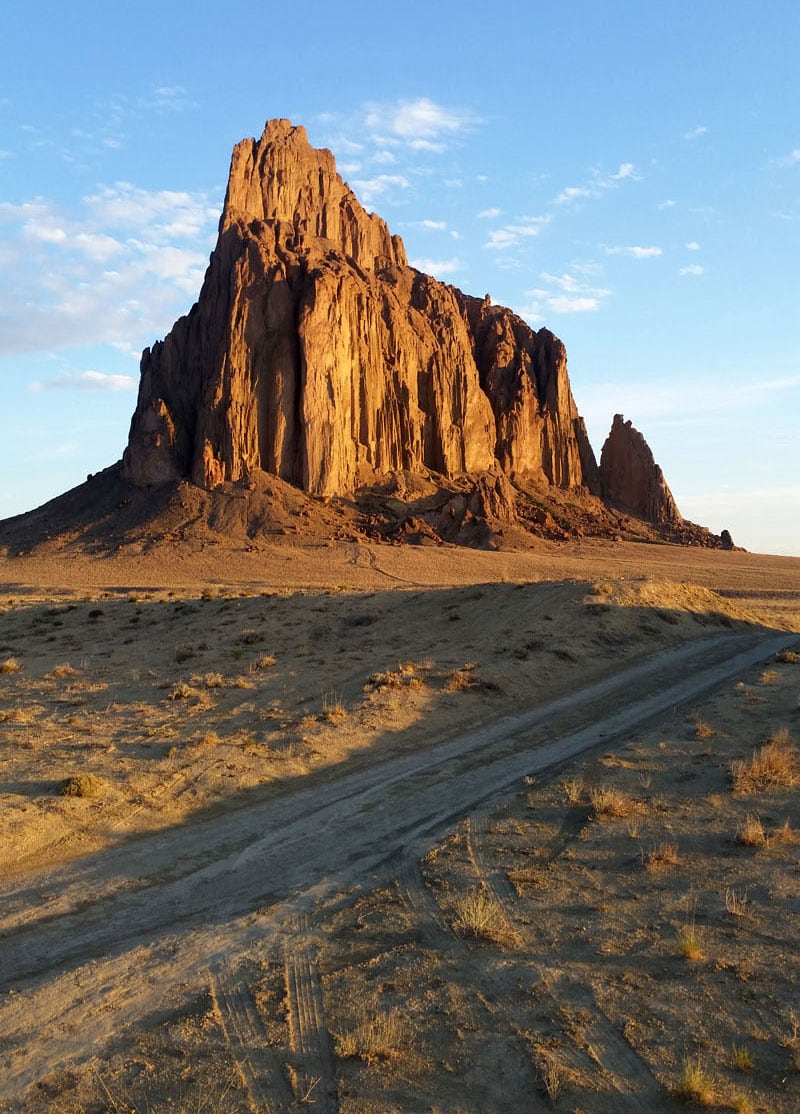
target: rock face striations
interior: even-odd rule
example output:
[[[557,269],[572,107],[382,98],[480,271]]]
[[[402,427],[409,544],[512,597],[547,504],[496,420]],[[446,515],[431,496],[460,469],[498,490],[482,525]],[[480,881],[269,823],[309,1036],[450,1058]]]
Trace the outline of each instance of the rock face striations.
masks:
[[[605,501],[649,522],[664,526],[680,526],[683,521],[661,470],[643,436],[618,413],[613,420],[611,431],[602,449],[600,465],[600,479],[601,495]]]
[[[402,243],[377,216],[367,213],[337,173],[331,152],[310,147],[304,128],[274,119],[259,140],[243,140],[234,150],[219,235],[197,303],[164,340],[143,353],[138,401],[123,462],[124,478],[141,487],[187,478],[206,489],[243,478],[256,469],[274,474],[314,495],[346,494],[391,472],[430,470],[447,477],[490,472],[516,480],[601,491],[596,461],[571,394],[563,344],[547,330],[534,331],[510,311],[465,294],[409,267]]]

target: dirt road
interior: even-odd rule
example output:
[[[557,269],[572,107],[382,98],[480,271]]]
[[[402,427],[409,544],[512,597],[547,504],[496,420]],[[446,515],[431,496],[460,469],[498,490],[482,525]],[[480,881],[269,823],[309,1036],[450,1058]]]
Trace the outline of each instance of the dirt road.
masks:
[[[547,773],[593,747],[605,746],[654,717],[667,714],[771,655],[792,639],[748,633],[722,635],[665,652],[558,700],[419,751],[355,770],[345,768],[309,778],[307,786],[276,799],[259,801],[53,869],[2,884],[0,892],[0,1102],[10,1109],[28,1085],[55,1067],[89,1058],[104,1041],[175,993],[186,996],[215,983],[230,958],[251,951],[281,957],[300,970],[313,929],[301,915],[356,884],[372,886],[396,873],[398,852],[423,851],[454,819],[502,798],[525,776]]]

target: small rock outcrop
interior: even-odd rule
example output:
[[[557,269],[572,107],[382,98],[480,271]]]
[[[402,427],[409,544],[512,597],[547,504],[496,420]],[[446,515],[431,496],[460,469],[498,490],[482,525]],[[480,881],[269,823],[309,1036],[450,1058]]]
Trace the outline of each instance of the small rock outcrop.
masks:
[[[601,452],[599,472],[601,497],[610,504],[649,522],[663,526],[679,526],[684,522],[661,470],[643,436],[618,413],[613,419],[612,428]]]
[[[336,170],[332,153],[310,147],[304,128],[273,119],[259,140],[246,139],[235,147],[218,238],[197,303],[164,339],[143,352],[138,400],[123,461],[124,478],[140,487],[187,479],[208,490],[261,469],[318,496],[347,494],[393,471],[430,470],[446,477],[483,473],[599,492],[598,467],[570,390],[564,345],[546,329],[535,331],[511,311],[467,295],[408,266],[402,242],[378,216],[366,212]],[[475,497],[481,504],[514,503],[507,486],[488,479]]]

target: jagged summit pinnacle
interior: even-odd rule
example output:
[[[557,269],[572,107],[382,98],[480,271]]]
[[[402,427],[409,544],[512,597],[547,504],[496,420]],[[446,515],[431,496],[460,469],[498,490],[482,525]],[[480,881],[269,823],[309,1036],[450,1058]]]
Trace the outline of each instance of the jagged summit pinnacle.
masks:
[[[489,471],[511,478],[526,476],[558,487],[598,487],[597,466],[570,389],[563,344],[545,329],[535,332],[509,310],[468,296],[408,266],[402,243],[378,216],[367,213],[336,171],[332,153],[310,147],[304,130],[282,120],[269,122],[260,140],[246,139],[235,147],[220,232],[197,304],[165,339],[143,354],[139,397],[124,461],[124,477],[139,486],[186,478],[207,489],[259,469],[274,473],[316,495],[343,494],[391,470],[432,470],[446,476]]]

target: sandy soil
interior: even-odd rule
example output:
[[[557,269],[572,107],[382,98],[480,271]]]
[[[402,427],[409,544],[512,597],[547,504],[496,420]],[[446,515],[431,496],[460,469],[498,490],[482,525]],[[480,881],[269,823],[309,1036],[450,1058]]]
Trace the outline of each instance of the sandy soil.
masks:
[[[524,553],[350,544],[297,546],[286,542],[251,552],[221,547],[107,558],[35,555],[3,561],[0,625],[0,933],[0,1103],[6,1109],[79,1111],[113,1109],[522,1110],[671,1109],[686,1064],[706,1070],[717,1107],[790,1111],[800,1106],[800,1045],[793,949],[799,911],[796,786],[732,793],[728,766],[784,726],[798,735],[798,664],[773,659],[800,628],[800,560],[636,544],[540,544]],[[701,959],[683,959],[675,940],[690,922],[702,938]],[[743,846],[735,835],[749,814],[764,825],[764,842]],[[605,815],[596,788],[614,787],[628,802],[620,815]],[[491,925],[474,932],[470,901]],[[667,843],[675,862],[655,862]]]

